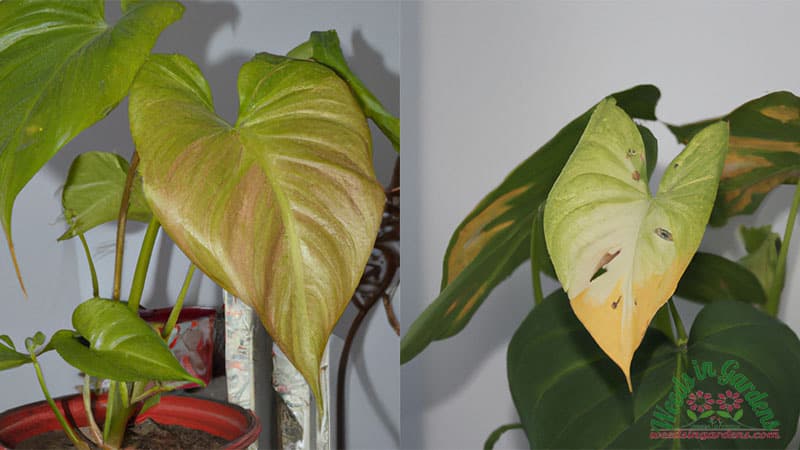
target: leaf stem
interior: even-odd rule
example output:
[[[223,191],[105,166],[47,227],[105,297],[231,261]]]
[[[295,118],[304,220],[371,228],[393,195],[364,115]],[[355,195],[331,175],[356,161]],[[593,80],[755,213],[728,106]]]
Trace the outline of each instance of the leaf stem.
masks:
[[[45,382],[43,374],[35,352],[31,351],[30,355],[37,377],[39,384],[48,404],[55,415],[62,428],[70,440],[79,449],[89,450],[89,446],[75,434],[75,432],[66,420],[51,396]]]
[[[196,267],[194,264],[190,264],[182,287],[174,306],[162,331],[162,338],[166,340],[170,335],[176,324],[181,310]]]
[[[83,397],[84,408],[88,420],[92,438],[95,444],[99,446],[102,445],[102,435],[94,417],[91,405],[91,378],[89,374],[84,374]]]
[[[681,318],[679,314],[672,298],[670,298],[668,302],[672,318],[678,335],[677,344],[680,347],[684,346],[688,342],[688,338]]]
[[[777,263],[777,272],[769,292],[766,305],[765,306],[766,312],[773,316],[777,316],[779,308],[781,294],[784,284],[787,257],[796,217],[800,203],[800,181],[796,186],[792,204],[787,221]]]
[[[149,266],[157,235],[160,228],[160,224],[154,215],[147,227],[142,243],[134,274],[128,299],[128,306],[131,311],[138,313],[140,303]]]
[[[93,292],[93,297],[99,297],[99,286],[98,279],[95,267],[88,244],[83,233],[77,233],[83,247],[86,257],[91,276]]]
[[[503,434],[507,431],[515,429],[521,429],[523,428],[522,424],[518,423],[509,424],[503,425],[494,430],[487,438],[482,449],[487,450],[493,450],[494,446],[501,436]]]
[[[139,161],[139,155],[135,151],[131,160],[124,187],[122,197],[118,219],[116,241],[115,263],[112,298],[115,300],[120,300],[121,274],[123,260],[125,231],[127,222],[127,214],[134,177]]]

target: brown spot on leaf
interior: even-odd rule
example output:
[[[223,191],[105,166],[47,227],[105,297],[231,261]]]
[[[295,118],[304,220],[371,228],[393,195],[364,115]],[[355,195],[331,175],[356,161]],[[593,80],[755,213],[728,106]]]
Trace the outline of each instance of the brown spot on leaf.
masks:
[[[603,268],[621,253],[621,249],[615,252],[611,253],[609,252],[604,255],[598,262],[592,274],[596,273]]]
[[[639,181],[641,177],[639,171],[635,170],[634,170],[632,174],[632,179],[635,181]]]
[[[620,301],[622,297],[620,295],[611,305],[612,309],[616,309],[617,308]]]

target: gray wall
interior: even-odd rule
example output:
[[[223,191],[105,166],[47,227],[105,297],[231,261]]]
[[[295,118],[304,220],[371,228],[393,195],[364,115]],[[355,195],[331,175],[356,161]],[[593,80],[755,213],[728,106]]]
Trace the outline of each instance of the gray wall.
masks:
[[[402,318],[405,327],[437,296],[441,274],[441,261],[452,231],[486,193],[498,185],[507,173],[570,120],[607,94],[644,82],[659,85],[663,94],[657,113],[663,120],[682,123],[722,114],[748,100],[780,88],[800,92],[800,60],[795,56],[800,30],[796,25],[800,4],[785,2],[617,2],[433,2],[404,4],[401,72],[405,155],[403,161],[404,208],[402,241],[404,264],[405,295]],[[507,390],[505,350],[512,333],[533,305],[528,265],[524,265],[490,296],[461,335],[432,345],[402,369],[402,439],[404,448],[477,449],[496,426],[519,421]],[[702,247],[736,258],[744,252],[734,233],[740,223],[772,224],[782,233],[791,197],[790,187],[780,187],[751,218],[737,219],[705,241]],[[800,268],[796,250],[791,251],[781,316],[797,333],[800,329]],[[680,148],[663,125],[652,126],[660,145],[659,173]],[[519,430],[505,434],[496,448],[525,448],[527,443]],[[681,309],[693,317],[697,308],[682,302]],[[550,282],[545,292],[557,288]]]
[[[399,5],[394,2],[336,1],[321,2],[187,1],[183,18],[163,33],[155,51],[183,53],[198,63],[210,83],[219,114],[232,121],[237,111],[236,77],[240,66],[260,50],[281,54],[307,39],[311,30],[337,29],[351,67],[382,100],[391,112],[399,114]],[[77,242],[56,243],[65,226],[60,217],[59,189],[76,154],[88,150],[114,151],[129,156],[133,149],[127,126],[127,103],[123,103],[114,113],[67,145],[24,189],[18,199],[13,220],[15,244],[30,297],[24,300],[7,257],[5,239],[1,245],[0,291],[6,313],[0,315],[0,333],[9,334],[19,346],[38,329],[51,335],[57,329],[69,327],[72,308],[92,295],[86,262]],[[399,343],[379,309],[371,313],[354,347],[349,378],[350,442],[354,448],[396,448],[399,444]],[[158,242],[143,303],[151,307],[171,304],[179,291],[189,261],[163,236]],[[42,399],[32,368],[28,367],[0,373],[0,410]],[[89,233],[88,239],[93,250],[101,281],[101,293],[109,297],[113,266],[114,227],[110,225]],[[81,382],[76,372],[53,354],[42,357],[47,381],[54,396],[69,393]],[[187,304],[215,305],[221,302],[221,291],[209,279],[195,277]],[[376,163],[381,181],[388,184],[395,154],[388,142],[373,128]],[[127,290],[145,227],[132,224],[123,280],[123,293]],[[119,16],[118,5],[110,1],[106,12],[113,19]]]

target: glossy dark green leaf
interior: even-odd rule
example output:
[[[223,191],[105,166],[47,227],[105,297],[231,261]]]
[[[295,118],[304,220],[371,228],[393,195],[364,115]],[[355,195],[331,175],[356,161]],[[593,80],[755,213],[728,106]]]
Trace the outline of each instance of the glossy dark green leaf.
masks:
[[[716,394],[726,390],[741,391],[742,398],[748,398],[741,422],[755,428],[777,427],[781,439],[758,440],[758,448],[785,448],[795,434],[800,408],[800,386],[796,381],[800,375],[800,341],[786,325],[745,303],[737,302],[717,302],[707,305],[696,318],[686,348],[678,348],[660,333],[648,332],[634,359],[632,376],[634,393],[629,392],[624,377],[612,361],[605,356],[574,315],[565,294],[560,291],[552,294],[531,312],[514,335],[508,349],[508,376],[512,396],[532,448],[644,449],[649,448],[722,448],[753,449],[753,440],[651,439],[651,432],[660,429],[679,429],[692,423],[683,412],[687,394],[699,390]],[[705,362],[709,363],[714,374],[701,379]],[[762,416],[757,416],[751,405],[763,401]],[[682,386],[683,397],[675,393],[676,386]],[[667,402],[671,394],[674,402]]]
[[[305,51],[296,51],[289,55],[295,57],[308,56],[334,70],[340,77],[346,81],[354,93],[364,111],[365,115],[373,121],[391,142],[396,151],[400,152],[400,120],[388,112],[374,94],[370,92],[364,84],[349,68],[342,52],[338,36],[335,30],[323,31],[325,32],[316,31],[311,33],[308,43],[300,47]]]
[[[706,303],[723,300],[733,300],[756,304],[766,304],[766,292],[762,287],[756,275],[743,265],[718,255],[701,252],[697,252],[679,282],[675,295],[694,302]]]
[[[129,2],[117,24],[110,26],[104,20],[104,4],[102,0],[80,1],[47,0],[43,1],[0,1],[0,73],[0,167],[0,222],[5,232],[16,265],[11,235],[12,211],[15,199],[23,187],[55,153],[80,132],[107,115],[125,95],[139,68],[145,60],[161,31],[181,16],[184,7],[175,2]]]
[[[594,107],[563,128],[548,142],[511,172],[499,186],[485,197],[461,223],[453,234],[444,258],[441,293],[411,326],[401,341],[401,361],[406,363],[433,341],[450,337],[462,329],[495,286],[510,275],[517,267],[530,258],[530,241],[534,217],[582,134]],[[642,85],[613,95],[618,105],[632,117],[651,120],[655,118],[655,106],[660,95],[656,86]]]
[[[17,352],[13,343],[8,335],[1,335],[0,339],[3,343],[0,343],[0,370],[4,370],[20,366],[26,363],[32,362],[30,357],[25,354]]]
[[[744,243],[747,254],[739,260],[739,264],[751,271],[759,281],[764,291],[769,292],[774,282],[778,266],[778,254],[780,250],[781,240],[780,235],[772,231],[771,226],[767,225],[762,227],[750,227],[740,226],[739,233]]]
[[[776,187],[784,183],[794,183],[800,175],[800,98],[790,92],[783,91],[772,93],[744,104],[723,118],[730,122],[729,148],[715,206],[710,223],[715,226],[724,225],[729,217],[741,214],[749,214],[755,211],[765,196]],[[678,140],[685,143],[706,124],[718,119],[679,126],[669,126]]]
[[[73,313],[72,320],[75,330],[60,330],[53,337],[50,344],[67,363],[90,375],[106,379],[125,382],[155,380],[162,381],[186,381],[204,384],[201,380],[191,376],[175,358],[163,340],[150,325],[129,309],[125,303],[98,298],[93,298],[79,305]]]
[[[70,227],[58,240],[64,240],[86,232],[95,227],[118,218],[122,196],[129,166],[128,161],[116,154],[105,152],[85,152],[76,157],[70,168],[62,194],[62,202],[65,218]],[[152,214],[144,198],[140,177],[136,176],[131,193],[127,219],[149,223]]]

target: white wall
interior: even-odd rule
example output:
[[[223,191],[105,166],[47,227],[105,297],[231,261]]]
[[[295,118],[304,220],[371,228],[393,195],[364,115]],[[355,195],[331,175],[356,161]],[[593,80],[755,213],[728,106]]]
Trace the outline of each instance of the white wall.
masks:
[[[233,121],[237,110],[236,78],[240,66],[260,50],[281,54],[307,39],[310,31],[337,28],[344,52],[354,70],[394,114],[399,113],[399,5],[395,2],[372,1],[283,2],[227,1],[187,1],[183,18],[164,32],[155,51],[183,53],[198,63],[210,83],[218,112]],[[115,151],[128,156],[133,150],[128,131],[127,106],[125,101],[110,117],[81,135],[63,149],[22,192],[17,201],[13,222],[15,243],[29,295],[27,301],[23,298],[8,258],[4,238],[0,244],[0,293],[5,311],[0,316],[0,333],[8,334],[24,349],[24,338],[39,330],[49,335],[58,329],[70,327],[70,315],[74,306],[91,296],[91,284],[83,255],[77,242],[56,243],[56,238],[66,229],[60,218],[60,188],[72,160],[78,153],[88,150]],[[367,334],[355,343],[350,374],[350,442],[353,448],[395,448],[399,445],[399,371],[397,367],[399,339],[390,331],[383,316],[372,313],[361,331]],[[171,305],[179,290],[189,261],[164,237],[157,244],[143,303],[147,306]],[[0,373],[0,411],[42,398],[31,367]],[[94,252],[101,280],[101,294],[109,295],[112,275],[114,227],[110,225],[90,233],[87,237]],[[47,380],[54,395],[70,393],[81,380],[75,371],[51,353],[42,358]],[[373,127],[376,161],[381,182],[388,183],[395,154],[388,142]],[[191,304],[215,305],[221,302],[221,292],[210,280],[194,280],[190,294]],[[133,233],[127,244],[123,293],[127,291],[144,229],[141,225],[130,225]],[[118,4],[109,1],[107,11],[112,20],[119,16]]]
[[[457,4],[432,2],[404,4],[401,70],[405,153],[403,161],[403,250],[404,266],[405,299],[402,314],[404,330],[438,294],[442,259],[452,231],[486,193],[499,184],[506,174],[571,120],[605,95],[641,83],[655,83],[663,93],[656,113],[667,122],[683,123],[726,113],[744,102],[774,90],[785,89],[800,93],[800,61],[797,57],[799,4],[786,2],[466,2]],[[449,340],[435,343],[402,369],[402,440],[404,448],[464,449],[480,447],[489,433],[498,425],[519,421],[508,393],[504,355],[510,336],[533,305],[527,264],[492,293],[464,331]],[[734,234],[738,223],[772,224],[782,235],[792,190],[784,186],[770,196],[754,217],[733,220],[704,243],[704,249],[739,257],[743,251]],[[796,250],[800,243],[793,242],[781,317],[800,333],[800,268]],[[659,172],[680,148],[663,125],[652,126],[660,144]],[[528,443],[520,431],[504,435],[496,448],[525,448]],[[698,308],[683,302],[680,307],[692,317]],[[556,289],[552,282],[545,289]]]

